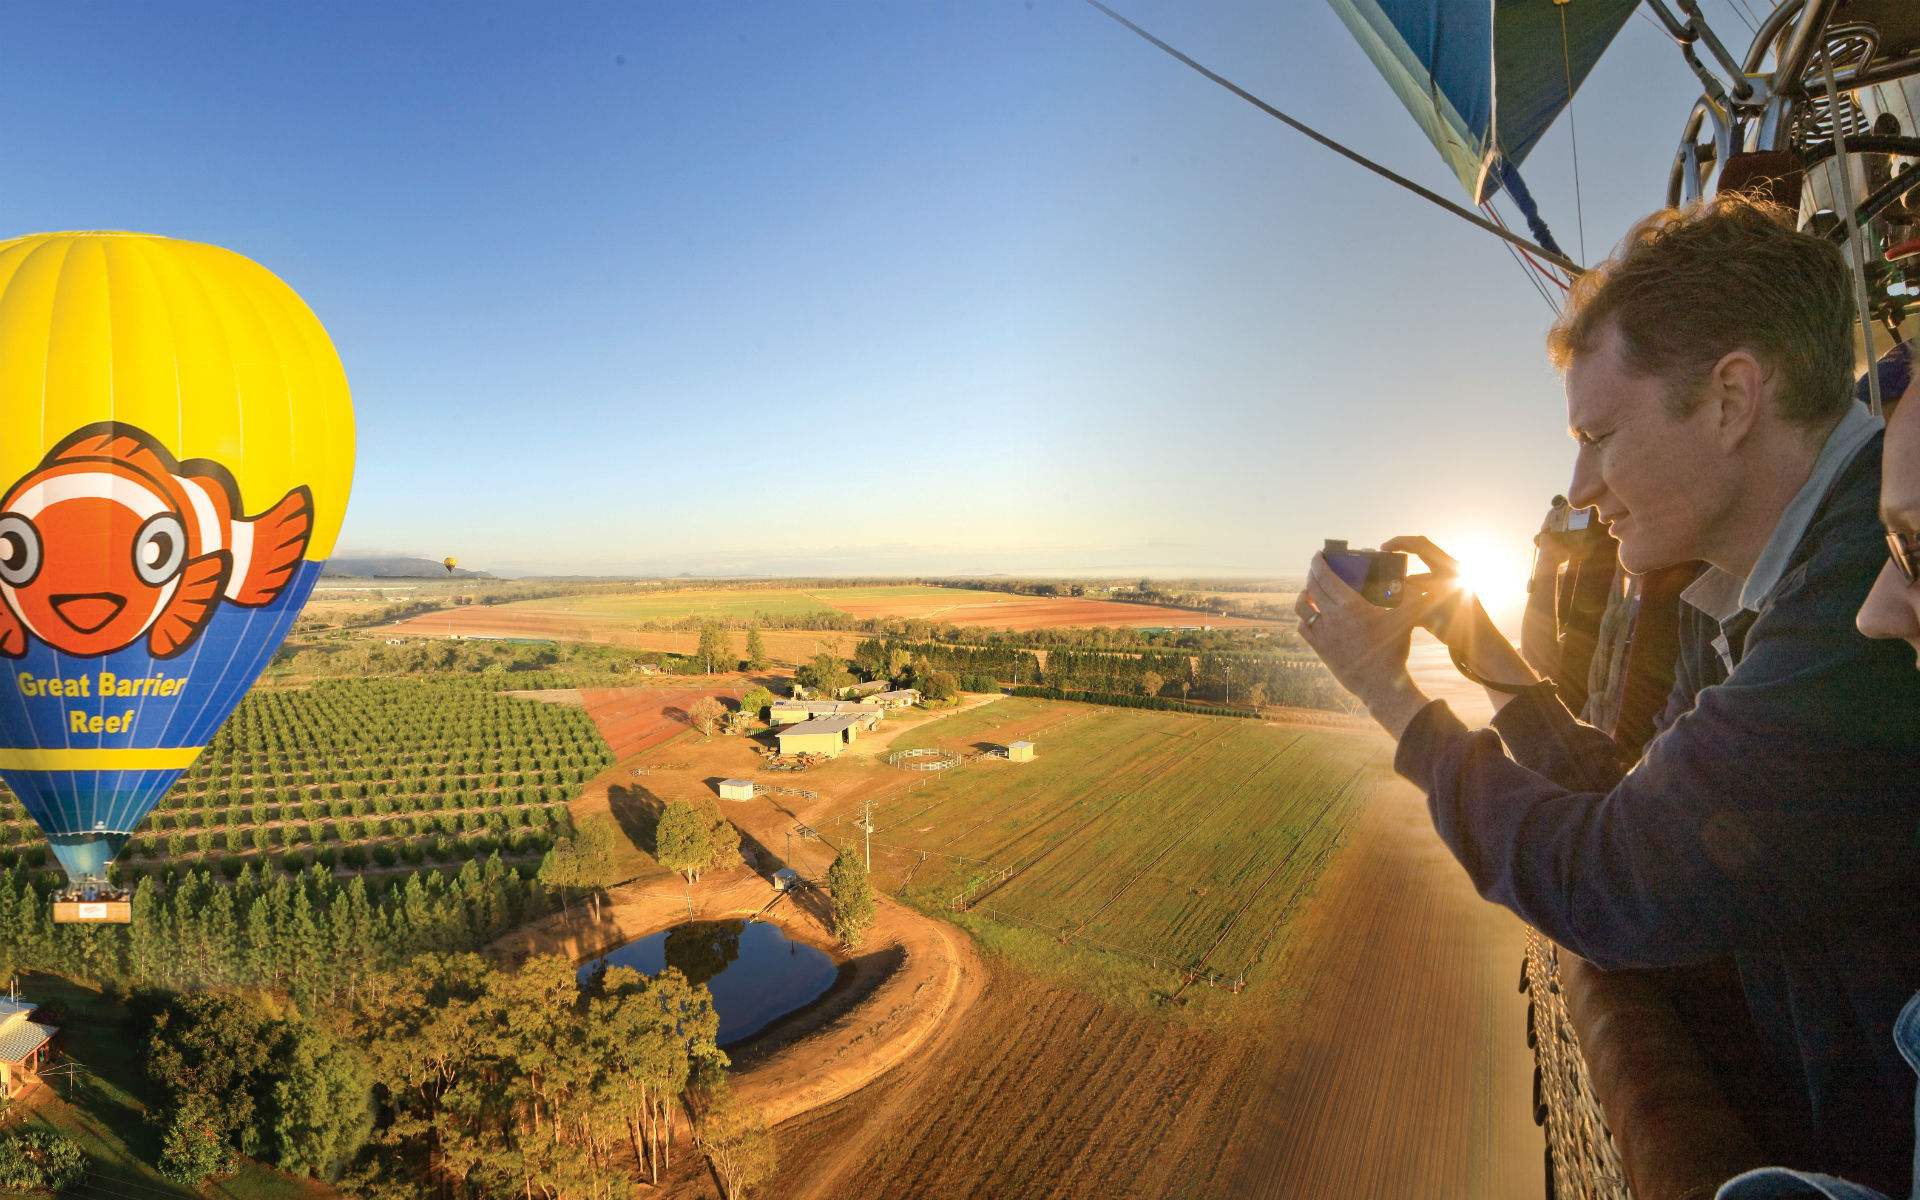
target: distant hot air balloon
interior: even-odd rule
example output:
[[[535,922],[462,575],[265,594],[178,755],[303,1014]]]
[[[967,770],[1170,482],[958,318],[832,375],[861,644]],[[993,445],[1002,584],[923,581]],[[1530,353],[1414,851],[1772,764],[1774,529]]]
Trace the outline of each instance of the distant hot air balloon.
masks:
[[[327,333],[299,297],[269,271],[237,254],[204,244],[124,233],[56,233],[0,242],[0,674],[0,774],[43,829],[72,886],[55,919],[125,920],[123,903],[72,903],[100,893],[109,863],[182,770],[194,760],[271,658],[318,578],[341,524],[351,479],[354,435],[347,381]]]
[[[450,575],[457,566],[457,559],[451,555],[443,559],[443,565]]]

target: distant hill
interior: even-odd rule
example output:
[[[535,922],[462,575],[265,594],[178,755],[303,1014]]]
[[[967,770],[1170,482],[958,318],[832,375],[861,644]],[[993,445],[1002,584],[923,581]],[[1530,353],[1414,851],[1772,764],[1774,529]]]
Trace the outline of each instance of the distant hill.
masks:
[[[416,578],[445,579],[451,577],[474,578],[494,578],[489,573],[457,568],[450,574],[440,562],[424,558],[396,556],[375,556],[371,557],[335,557],[328,560],[323,571],[324,576],[366,578]]]

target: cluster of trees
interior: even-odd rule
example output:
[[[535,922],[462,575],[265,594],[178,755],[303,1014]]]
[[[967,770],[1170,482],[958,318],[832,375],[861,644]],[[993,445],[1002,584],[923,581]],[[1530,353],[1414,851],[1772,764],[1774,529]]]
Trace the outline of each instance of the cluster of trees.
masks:
[[[795,682],[805,688],[824,695],[831,696],[856,682],[856,678],[847,668],[845,661],[830,653],[822,652],[798,667],[794,675]]]
[[[561,956],[537,957],[516,970],[500,970],[471,955],[422,957],[365,992],[351,1010],[354,1026],[377,1032],[368,1048],[378,1120],[366,1154],[347,1178],[354,1192],[380,1200],[426,1195],[542,1197],[551,1200],[629,1196],[640,1175],[656,1183],[674,1151],[671,1107],[687,1092],[720,1094],[726,1057],[716,1044],[718,1021],[708,991],[671,968],[652,978],[618,967],[594,972],[583,987],[573,966]],[[732,1103],[730,1114],[746,1132],[713,1127],[714,1103],[708,1098],[695,1133],[733,1162],[754,1159],[751,1116]],[[770,1174],[772,1146],[761,1127],[759,1154]]]
[[[699,623],[699,641],[690,661],[696,671],[709,674],[744,669],[750,671],[764,670],[770,662],[760,628],[748,625],[743,657],[734,652],[726,626],[716,621],[706,620]]]
[[[692,660],[695,669],[708,676],[723,671],[763,671],[767,669],[767,642],[760,635],[760,628],[756,625],[747,625],[747,646],[745,658],[733,652],[733,640],[727,636],[727,627],[716,621],[701,621],[700,626],[700,644],[694,648]]]
[[[906,642],[890,639],[866,639],[854,647],[853,664],[868,678],[886,678],[898,681],[917,681],[922,675],[941,671],[955,676],[960,688],[971,691],[996,691],[1001,684],[1037,683],[1042,676],[1038,657],[1025,650],[991,645],[947,645],[935,642]],[[906,686],[918,686],[918,682],[907,682]]]
[[[590,821],[579,828],[570,836],[558,839],[542,858],[535,879],[551,894],[558,895],[564,908],[569,907],[574,893],[584,891],[592,903],[595,922],[599,919],[601,889],[621,881],[610,878],[608,867],[617,848],[619,835],[607,821]]]
[[[689,887],[706,870],[738,859],[740,838],[738,830],[723,816],[714,800],[707,798],[698,804],[682,799],[671,800],[661,813],[655,832],[655,858],[663,867],[684,875]]]
[[[16,1128],[0,1135],[0,1192],[59,1192],[79,1182],[85,1172],[88,1159],[79,1146],[69,1138],[49,1130]]]
[[[164,1100],[156,1111],[162,1121],[160,1167],[164,1175],[189,1187],[233,1171],[240,1153],[291,1172],[328,1180],[336,1180],[365,1144],[373,1128],[372,1077],[366,1056],[353,1042],[336,1036],[298,1014],[275,1013],[263,996],[233,992],[180,994],[152,991],[135,993],[129,1005],[134,1034],[145,1047],[145,1072]]]
[[[300,1174],[337,1181],[345,1191],[374,1200],[438,1196],[600,1200],[633,1196],[641,1182],[657,1185],[675,1150],[674,1108],[684,1101],[694,1117],[694,1135],[731,1197],[771,1176],[776,1161],[765,1121],[728,1089],[709,990],[672,967],[651,978],[624,967],[598,968],[585,978],[562,956],[537,957],[516,968],[502,968],[472,953],[426,953],[374,976],[342,1001],[307,1013],[285,1006],[273,992],[133,992],[129,1020],[162,1103],[155,1105],[164,1173],[190,1188],[232,1171],[243,1154]]]
[[[961,690],[1034,689],[1087,696],[1127,696],[1175,701],[1199,700],[1254,707],[1274,703],[1349,712],[1352,702],[1319,662],[1286,652],[1204,651],[1195,654],[1183,649],[1059,645],[1047,650],[1044,669],[1037,654],[1009,644],[957,645],[869,638],[856,645],[852,666],[870,678],[889,678],[934,696],[926,681],[943,671],[953,673]]]
[[[692,657],[703,673],[711,674],[735,669],[739,662],[730,645],[725,631],[718,623],[708,622],[701,625],[698,645]]]
[[[133,894],[130,926],[53,925],[50,896],[59,881],[50,875],[31,876],[17,868],[0,874],[0,979],[22,970],[39,970],[121,986],[192,990],[241,986],[285,993],[304,1011],[350,998],[373,976],[423,953],[474,949],[552,906],[546,890],[494,856],[483,862],[470,859],[454,876],[423,870],[379,885],[359,876],[341,878],[315,866],[295,879],[244,870],[234,883],[223,883],[206,871],[190,871],[165,881],[143,878]]]
[[[530,681],[533,675],[556,675],[612,683],[627,682],[646,665],[669,673],[688,670],[692,660],[670,653],[632,650],[584,642],[527,643],[498,640],[459,641],[435,639],[409,639],[393,645],[363,637],[336,640],[288,641],[276,654],[268,677],[368,677],[418,675],[510,676],[507,686],[541,686]]]
[[[770,690],[760,685],[755,685],[742,696],[739,710],[755,721],[765,721],[767,708],[774,702],[775,698]]]

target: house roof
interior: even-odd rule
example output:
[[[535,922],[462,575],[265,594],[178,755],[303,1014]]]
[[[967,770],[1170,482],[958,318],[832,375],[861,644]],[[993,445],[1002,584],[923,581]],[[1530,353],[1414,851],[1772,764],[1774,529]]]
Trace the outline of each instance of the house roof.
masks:
[[[12,1020],[0,1028],[0,1060],[19,1064],[52,1038],[57,1031],[55,1027],[22,1019]]]
[[[11,1018],[28,1016],[36,1006],[32,1002],[0,998],[0,1025],[6,1024]]]
[[[918,690],[909,688],[891,690],[875,694],[869,698],[873,700],[896,699],[904,699],[910,697],[918,697]]]
[[[796,735],[841,733],[859,722],[858,715],[837,715],[817,718],[790,725],[779,731],[780,736]]]

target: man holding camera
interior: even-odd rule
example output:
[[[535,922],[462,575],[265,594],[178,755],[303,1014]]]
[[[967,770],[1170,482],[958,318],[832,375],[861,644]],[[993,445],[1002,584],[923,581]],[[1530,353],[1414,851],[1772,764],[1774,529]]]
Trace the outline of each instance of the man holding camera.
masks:
[[[1569,500],[1609,523],[1628,571],[1706,563],[1688,592],[1676,686],[1658,735],[1630,769],[1609,737],[1575,719],[1451,579],[1450,560],[1424,538],[1398,538],[1383,549],[1418,553],[1435,573],[1409,580],[1396,608],[1371,604],[1318,555],[1299,603],[1302,636],[1399,743],[1395,767],[1427,792],[1435,827],[1484,896],[1509,908],[1567,948],[1605,968],[1733,960],[1759,1034],[1754,1057],[1794,1103],[1765,1133],[1783,1160],[1907,1194],[1913,1141],[1912,1076],[1891,1046],[1892,1022],[1920,982],[1920,680],[1898,645],[1862,638],[1853,619],[1887,556],[1878,516],[1881,428],[1851,397],[1851,298],[1845,264],[1834,245],[1793,231],[1780,211],[1737,196],[1643,221],[1609,262],[1579,280],[1548,344],[1566,379],[1570,431],[1580,445]],[[1488,689],[1497,711],[1491,730],[1472,731],[1413,685],[1405,663],[1414,626],[1430,627]]]

